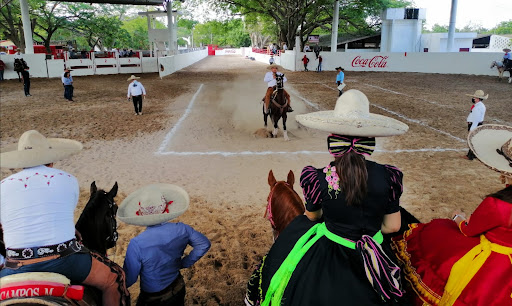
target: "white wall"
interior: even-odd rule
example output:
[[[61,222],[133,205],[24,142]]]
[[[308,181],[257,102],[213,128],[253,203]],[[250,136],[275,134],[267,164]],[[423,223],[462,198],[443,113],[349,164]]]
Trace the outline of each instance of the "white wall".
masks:
[[[64,71],[64,60],[62,59],[58,59],[56,60],[48,60],[46,61],[48,72],[48,77],[50,78],[54,78],[61,77]]]
[[[197,62],[203,59],[208,56],[208,50],[206,49],[175,55],[163,57],[158,58],[158,70],[160,78],[162,78]],[[164,70],[162,71],[161,66]]]
[[[428,48],[428,52],[447,52],[448,37],[448,33],[427,33],[421,35],[421,44],[419,52],[423,52],[424,48]],[[454,50],[458,50],[461,48],[468,48],[471,50],[473,43],[473,39],[477,38],[477,33],[454,33]]]
[[[48,77],[46,62],[45,57],[46,59],[46,54],[23,54],[23,58],[26,62],[29,68],[29,73],[31,78],[35,78]],[[17,79],[18,77],[17,73],[14,70],[14,55],[0,55],[0,59],[4,62],[6,66],[4,72],[4,79]]]

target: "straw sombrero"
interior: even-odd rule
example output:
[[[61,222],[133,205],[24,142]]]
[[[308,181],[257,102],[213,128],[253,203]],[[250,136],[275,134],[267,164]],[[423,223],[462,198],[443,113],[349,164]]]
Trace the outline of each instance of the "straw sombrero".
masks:
[[[476,90],[474,94],[466,94],[466,96],[475,97],[480,99],[485,100],[488,98],[488,94],[486,95],[484,95],[484,91],[480,90]]]
[[[127,79],[127,81],[136,80],[136,79],[140,79],[140,77],[136,77],[135,75],[131,75],[131,77]]]
[[[283,68],[279,65],[275,64],[272,64],[268,66],[267,69],[270,70],[275,67],[276,68],[279,70]]]
[[[135,191],[126,197],[121,204],[118,210],[117,215],[120,220],[126,223],[135,225],[148,226],[159,224],[175,218],[183,214],[188,209],[190,200],[187,192],[180,187],[175,185],[162,183],[158,183],[145,186]]]
[[[35,130],[29,130],[22,134],[17,144],[12,144],[2,148],[0,156],[0,164],[2,168],[25,168],[48,164],[58,161],[79,152],[84,146],[79,142],[74,140],[59,138],[47,138]]]
[[[481,162],[493,170],[503,173],[507,176],[512,177],[512,128],[511,126],[487,124],[478,127],[469,133],[467,140],[470,148]]]
[[[296,120],[301,124],[307,127],[342,135],[350,136],[373,137],[383,137],[403,134],[408,130],[408,126],[401,122],[392,118],[376,114],[369,113],[369,102],[366,96],[360,90],[351,89],[342,94],[338,99],[334,110],[330,111],[320,111],[296,116]]]
[[[504,48],[503,51],[505,52],[509,52],[512,50],[508,48]]]

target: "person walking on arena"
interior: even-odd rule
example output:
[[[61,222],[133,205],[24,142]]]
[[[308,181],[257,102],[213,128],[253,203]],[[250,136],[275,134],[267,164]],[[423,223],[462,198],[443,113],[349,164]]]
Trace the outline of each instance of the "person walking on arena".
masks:
[[[132,76],[126,80],[131,82],[128,87],[128,95],[127,93],[128,100],[132,98],[133,103],[135,111],[135,115],[142,115],[142,109],[143,99],[145,99],[146,93],[146,91],[144,87],[141,83],[136,80],[141,78],[134,75],[130,75]]]
[[[467,118],[468,133],[474,130],[479,126],[483,124],[486,108],[482,101],[488,99],[488,94],[484,96],[484,91],[480,90],[476,90],[474,94],[465,94],[468,96],[472,97],[472,101],[473,105],[472,104],[471,110]],[[468,160],[472,160],[476,157],[470,148],[468,152],[463,158]]]
[[[277,70],[281,67],[276,64],[271,64],[266,68],[272,70],[265,74],[264,78],[264,82],[267,82],[268,87],[264,98],[263,99],[264,103],[264,107],[265,113],[269,113],[270,109],[270,100],[273,93],[277,84],[276,79],[276,75],[284,75]],[[288,107],[287,112],[293,112],[291,105],[290,95],[284,89],[284,94],[286,99],[288,103]],[[283,76],[283,82],[287,81],[286,77]]]
[[[275,60],[273,55],[270,55],[269,62],[270,65],[274,64]]]
[[[186,291],[184,281],[180,269],[189,268],[202,257],[209,249],[211,245],[209,239],[188,225],[180,222],[167,222],[183,214],[189,207],[189,197],[186,191],[175,185],[159,183],[145,186],[133,192],[122,203],[118,211],[118,218],[125,223],[147,227],[142,233],[130,240],[126,253],[123,269],[126,273],[126,280],[128,288],[134,284],[140,275],[140,293],[136,306],[173,306],[184,305]],[[183,257],[184,252],[189,244],[193,248],[188,255]]]
[[[70,102],[73,102],[73,93],[74,89],[73,84],[73,79],[70,72],[73,71],[67,68],[66,68],[61,78],[64,88],[64,98]]]
[[[282,231],[259,267],[250,278],[245,299],[246,305],[340,305],[341,300],[346,305],[391,305],[402,296],[399,268],[393,263],[391,247],[383,243],[383,234],[396,233],[401,227],[400,199],[403,188],[401,171],[394,166],[380,164],[366,159],[375,150],[375,138],[404,134],[408,129],[407,125],[395,119],[369,112],[370,105],[366,96],[358,90],[349,90],[339,97],[333,111],[322,111],[296,116],[296,120],[306,127],[330,133],[327,139],[328,150],[335,159],[322,168],[307,166],[302,171],[300,182],[304,194],[306,213],[298,216]]]
[[[310,60],[309,59],[305,54],[304,57],[303,56],[302,61],[304,65],[304,71],[307,71],[305,72],[309,71],[307,67]]]
[[[345,87],[344,80],[344,70],[341,66],[334,69],[339,72],[338,73],[336,77],[336,83],[338,87],[339,92],[339,96],[341,96],[343,93],[343,88]]]
[[[4,76],[5,64],[1,59],[0,62],[0,81],[3,81],[4,80]]]
[[[405,233],[392,239],[395,253],[404,266],[405,277],[412,286],[413,300],[410,305],[511,305],[512,299],[512,185],[512,126],[487,124],[478,127],[469,133],[467,142],[478,160],[491,169],[501,174],[502,183],[508,183],[501,190],[488,194],[469,217],[459,211],[454,211],[449,218],[439,218],[426,223],[416,223]],[[467,208],[467,204],[462,202],[457,204]]]
[[[61,138],[47,138],[35,130],[29,130],[22,134],[17,144],[6,146],[0,156],[1,167],[10,169],[23,168],[23,170],[2,180],[0,191],[0,222],[3,229],[4,239],[7,255],[5,266],[0,272],[0,277],[26,272],[55,272],[63,275],[73,282],[92,286],[102,291],[103,305],[130,305],[129,292],[126,290],[122,268],[100,255],[91,253],[77,241],[73,215],[77,205],[80,193],[78,181],[74,176],[61,170],[54,168],[54,163],[79,152],[83,147],[80,142]]]
[[[23,71],[21,73],[24,87],[24,91],[26,97],[31,96],[30,91],[30,78],[29,67],[27,66],[25,66]]]
[[[318,65],[316,70],[317,72],[321,72],[322,70],[322,63],[323,59],[321,55],[319,55],[317,59],[318,61]]]

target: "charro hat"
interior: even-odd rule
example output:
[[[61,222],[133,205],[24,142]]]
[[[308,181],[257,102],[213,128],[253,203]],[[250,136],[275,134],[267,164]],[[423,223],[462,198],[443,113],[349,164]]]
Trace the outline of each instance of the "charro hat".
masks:
[[[148,185],[138,189],[126,197],[121,204],[118,210],[117,215],[120,220],[126,223],[135,225],[148,226],[159,224],[173,219],[183,214],[188,209],[190,200],[187,192],[180,187],[175,185],[162,183],[157,183]]]
[[[344,71],[344,67],[343,69],[341,66],[339,67],[334,68],[337,70],[341,70]]]
[[[301,124],[307,127],[332,133],[350,136],[373,137],[383,137],[404,134],[408,129],[407,125],[395,119],[381,115],[369,113],[369,102],[365,94],[358,90],[352,89],[342,94],[338,99],[334,110],[330,111],[320,111],[296,116],[296,120]]]
[[[512,50],[509,48],[504,48],[503,51],[505,52],[509,52]]]
[[[35,130],[29,130],[22,134],[17,144],[9,145],[1,149],[0,160],[0,164],[2,168],[25,168],[48,164],[58,161],[79,152],[84,146],[79,142],[74,140],[59,138],[47,138]]]
[[[469,133],[467,139],[469,147],[480,161],[488,167],[509,177],[512,177],[512,127],[503,125],[487,124],[478,127]]]
[[[131,75],[131,77],[127,79],[127,81],[136,80],[136,79],[140,79],[140,77],[136,77],[135,75]]]
[[[476,90],[474,94],[465,94],[468,96],[474,97],[484,100],[488,98],[488,94],[486,95],[484,95],[484,91],[480,90]]]
[[[279,65],[275,64],[272,64],[268,66],[267,69],[270,70],[275,67],[276,68],[279,70],[283,68]]]

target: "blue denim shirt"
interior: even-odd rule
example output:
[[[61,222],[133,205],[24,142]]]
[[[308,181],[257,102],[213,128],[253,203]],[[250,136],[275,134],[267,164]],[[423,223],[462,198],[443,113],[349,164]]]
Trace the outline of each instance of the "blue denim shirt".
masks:
[[[128,246],[123,268],[126,274],[126,283],[127,287],[133,286],[140,274],[140,288],[144,291],[149,293],[161,291],[171,284],[177,277],[180,269],[190,267],[206,253],[209,249],[211,244],[208,238],[188,225],[181,223],[166,222],[161,224],[147,227],[146,230],[131,240]],[[194,248],[187,256],[183,257],[184,251],[188,244]]]

